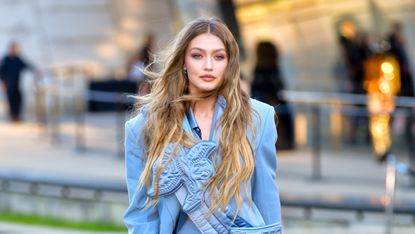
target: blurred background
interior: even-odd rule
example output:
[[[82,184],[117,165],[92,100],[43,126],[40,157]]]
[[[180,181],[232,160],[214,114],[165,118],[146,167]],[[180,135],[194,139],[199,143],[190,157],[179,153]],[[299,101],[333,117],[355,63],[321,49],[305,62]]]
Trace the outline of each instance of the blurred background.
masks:
[[[199,16],[217,16],[227,24],[237,39],[241,50],[242,85],[252,97],[273,105],[277,113],[279,139],[277,145],[278,166],[277,177],[281,193],[284,231],[288,233],[415,233],[415,154],[414,150],[415,120],[414,78],[415,66],[415,2],[411,0],[125,0],[0,0],[0,233],[127,233],[122,223],[122,215],[128,204],[124,177],[123,142],[125,121],[134,115],[132,95],[140,95],[150,92],[145,77],[138,69],[149,64],[152,55],[161,51],[184,24]]]

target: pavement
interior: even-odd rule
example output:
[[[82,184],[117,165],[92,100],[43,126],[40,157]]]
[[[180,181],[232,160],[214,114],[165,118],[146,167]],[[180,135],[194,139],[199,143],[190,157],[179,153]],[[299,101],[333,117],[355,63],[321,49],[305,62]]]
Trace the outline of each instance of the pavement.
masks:
[[[124,159],[118,154],[123,138],[122,134],[123,127],[119,117],[112,113],[91,113],[86,116],[83,133],[85,137],[84,145],[86,150],[78,151],[76,145],[76,126],[70,116],[64,117],[59,127],[60,136],[58,141],[52,137],[52,129],[37,125],[29,115],[24,122],[16,124],[9,123],[2,113],[0,107],[0,170],[28,171],[49,174],[58,174],[62,176],[83,177],[102,179],[124,179]],[[370,147],[366,145],[345,145],[337,149],[326,145],[322,150],[321,161],[321,179],[313,178],[312,161],[313,155],[310,149],[298,149],[291,151],[278,151],[278,182],[282,196],[325,197],[334,198],[352,196],[358,196],[366,198],[381,197],[385,192],[385,165],[374,160]],[[367,214],[363,220],[359,220],[353,212],[326,211],[322,210],[313,211],[313,215],[308,219],[304,217],[304,210],[287,207],[283,207],[283,216],[285,233],[319,233],[326,232],[338,234],[349,233],[382,233],[384,229],[384,219],[383,214]],[[0,233],[68,233],[79,234],[92,232],[85,232],[62,230],[28,226],[0,222]],[[396,199],[415,201],[415,188],[409,186],[409,177],[405,175],[397,175]],[[394,233],[415,233],[415,224],[412,217],[399,216],[395,221]],[[407,157],[402,149],[398,154],[400,160],[405,161]]]

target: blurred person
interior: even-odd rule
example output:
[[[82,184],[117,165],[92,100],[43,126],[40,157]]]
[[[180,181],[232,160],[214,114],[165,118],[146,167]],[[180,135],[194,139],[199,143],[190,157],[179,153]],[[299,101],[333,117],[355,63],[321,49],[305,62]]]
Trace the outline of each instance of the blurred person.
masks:
[[[154,36],[152,33],[148,33],[146,36],[145,40],[140,52],[143,54],[143,61],[145,66],[150,65],[151,61],[151,56],[154,52]]]
[[[388,36],[388,41],[390,45],[390,54],[394,56],[397,60],[399,65],[400,81],[401,85],[400,91],[398,94],[399,96],[414,97],[415,92],[414,91],[412,71],[411,72],[410,61],[407,52],[406,44],[403,32],[403,27],[401,23],[397,22],[392,24],[392,28],[390,33]],[[408,108],[407,111],[407,115],[405,119],[405,137],[411,157],[411,164],[415,165],[415,156],[413,156],[415,151],[414,140],[414,134],[415,110],[413,107],[412,109]]]
[[[414,91],[412,74],[410,64],[409,58],[407,54],[406,48],[406,44],[403,33],[402,25],[397,22],[393,23],[391,32],[388,37],[388,41],[390,45],[390,52],[398,61],[400,70],[401,84],[401,89],[399,95],[402,96],[407,96],[414,97]]]
[[[362,51],[359,42],[356,27],[352,22],[347,21],[342,24],[339,39],[342,55],[346,64],[347,72],[348,79],[344,90],[351,93],[360,94],[364,93],[363,82],[363,71]]]
[[[22,93],[20,87],[21,73],[26,69],[34,70],[34,68],[21,57],[20,53],[20,49],[18,43],[13,41],[9,46],[7,55],[0,61],[0,77],[3,85],[6,91],[7,98],[9,109],[9,117],[12,122],[17,122],[21,120],[21,113],[23,98]]]
[[[133,81],[140,82],[144,80],[144,73],[141,71],[143,70],[145,66],[144,61],[144,55],[140,50],[138,53],[134,53],[130,58],[127,65],[128,75],[127,79]]]
[[[375,55],[375,51],[376,43],[373,36],[368,32],[364,31],[359,34],[358,40],[358,44],[359,56],[361,69],[358,74],[363,77],[359,87],[356,91],[359,94],[367,94],[367,88],[365,83],[366,73],[368,72],[365,68],[365,64]],[[353,129],[358,130],[363,130],[363,136],[365,143],[370,143],[370,134],[368,114],[366,109],[366,105],[356,105],[362,109],[361,114],[360,114],[354,118],[352,123]],[[356,133],[353,139],[356,139],[358,134]]]
[[[373,37],[369,32],[365,31],[364,31],[360,34],[358,42],[359,52],[361,60],[363,60],[363,63],[376,52],[374,50],[375,44]],[[364,70],[363,68],[363,72],[365,72]]]
[[[341,26],[340,30],[339,41],[341,52],[346,68],[346,81],[342,90],[349,93],[356,94],[365,94],[364,79],[364,62],[368,55],[369,56],[368,52],[370,39],[369,34],[363,34],[359,37],[355,24],[350,21],[345,21]],[[365,141],[369,140],[367,120],[367,118],[362,116],[366,115],[366,109],[361,105],[354,105],[356,108],[353,115],[347,118],[347,123],[349,126],[345,128],[345,140],[350,143],[355,144],[358,139],[358,131],[361,126],[365,126]]]
[[[150,86],[143,72],[143,69],[148,66],[152,67],[151,60],[151,55],[153,52],[154,36],[150,32],[146,37],[144,44],[137,52],[132,55],[127,64],[127,71],[128,75],[127,79],[137,82],[138,92],[139,95],[144,95],[149,93]]]
[[[271,106],[252,99],[241,90],[240,81],[239,49],[234,37],[224,23],[214,18],[198,18],[185,26],[177,36],[162,63],[163,70],[159,73],[148,73],[152,85],[151,94],[137,97],[139,110],[137,116],[126,122],[125,150],[126,154],[126,174],[130,205],[123,216],[130,233],[236,233],[236,229],[242,228],[245,233],[264,232],[281,233],[281,212],[278,188],[276,182],[276,153],[275,149],[276,133],[274,119],[274,110]]]
[[[294,149],[294,130],[291,110],[287,102],[283,97],[282,92],[285,88],[281,75],[279,63],[279,52],[277,48],[272,42],[264,41],[257,44],[256,53],[257,62],[254,70],[252,88],[252,97],[260,101],[268,103],[276,108],[278,117],[278,123],[277,127],[280,138],[277,144],[278,149]]]

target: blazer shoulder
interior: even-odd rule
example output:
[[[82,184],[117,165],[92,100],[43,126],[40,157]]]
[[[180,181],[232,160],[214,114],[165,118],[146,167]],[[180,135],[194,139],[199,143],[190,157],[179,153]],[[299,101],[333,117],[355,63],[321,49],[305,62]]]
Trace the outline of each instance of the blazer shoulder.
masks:
[[[254,111],[259,113],[259,114],[263,115],[267,113],[271,110],[274,110],[274,108],[270,105],[252,98],[250,99],[251,103],[251,106]]]
[[[126,130],[133,131],[138,131],[143,127],[147,120],[148,113],[146,110],[140,109],[137,114],[128,120],[126,121],[125,126]]]
[[[270,121],[274,121],[275,115],[275,108],[270,105],[260,101],[253,99],[251,99],[251,103],[252,113],[254,124],[259,133],[263,131],[263,130],[269,122]]]

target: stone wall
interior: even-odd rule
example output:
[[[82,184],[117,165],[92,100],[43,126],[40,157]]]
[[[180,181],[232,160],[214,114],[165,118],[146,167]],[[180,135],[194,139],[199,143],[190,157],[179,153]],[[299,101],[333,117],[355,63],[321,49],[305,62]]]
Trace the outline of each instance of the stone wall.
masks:
[[[117,200],[98,200],[75,197],[48,196],[36,194],[30,194],[11,192],[6,192],[2,191],[0,194],[0,212],[4,213],[6,212],[29,215],[38,215],[36,216],[65,220],[80,222],[99,222],[113,224],[123,225],[122,217],[128,205],[127,199],[127,195]]]

